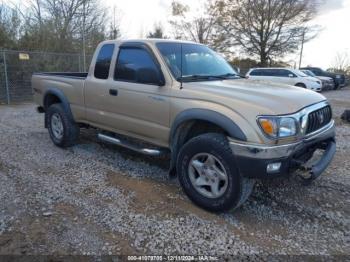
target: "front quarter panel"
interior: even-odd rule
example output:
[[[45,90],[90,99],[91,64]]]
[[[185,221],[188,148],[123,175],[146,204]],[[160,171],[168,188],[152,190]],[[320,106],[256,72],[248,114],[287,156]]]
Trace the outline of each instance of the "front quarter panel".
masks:
[[[185,89],[179,89],[175,87],[172,91],[171,109],[170,118],[170,125],[173,130],[173,127],[178,125],[178,120],[181,115],[185,112],[190,112],[195,110],[205,112],[210,112],[215,113],[224,117],[227,121],[231,121],[241,130],[244,135],[246,141],[258,143],[263,143],[264,139],[259,133],[257,126],[253,126],[250,121],[248,121],[243,115],[245,111],[237,112],[228,107],[205,98],[196,97],[196,94],[192,93],[191,90]],[[243,141],[242,137],[236,136],[235,139]],[[205,120],[203,119],[197,119],[200,120]]]

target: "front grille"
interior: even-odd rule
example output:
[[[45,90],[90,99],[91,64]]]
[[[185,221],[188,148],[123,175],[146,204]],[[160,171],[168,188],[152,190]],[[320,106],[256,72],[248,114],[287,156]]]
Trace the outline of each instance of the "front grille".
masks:
[[[309,134],[325,126],[331,121],[332,117],[332,112],[330,106],[327,106],[312,112],[308,114],[308,122],[306,134]]]

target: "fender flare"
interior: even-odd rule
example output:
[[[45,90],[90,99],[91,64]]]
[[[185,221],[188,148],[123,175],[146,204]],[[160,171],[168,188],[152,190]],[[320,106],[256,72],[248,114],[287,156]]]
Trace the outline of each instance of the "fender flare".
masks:
[[[188,109],[178,114],[175,119],[172,125],[170,133],[170,142],[175,137],[178,127],[183,123],[190,120],[201,120],[209,122],[214,124],[224,129],[228,134],[231,137],[241,141],[247,141],[247,137],[235,122],[229,118],[222,114],[211,110],[205,109]]]
[[[46,112],[48,108],[47,103],[47,101],[48,95],[52,95],[57,97],[60,100],[63,107],[69,119],[74,122],[74,118],[71,110],[70,105],[68,100],[64,94],[60,89],[53,87],[49,87],[45,92],[43,98],[43,105]],[[46,126],[46,122],[45,120],[45,124]]]
[[[170,133],[170,139],[171,157],[169,173],[170,177],[176,176],[176,159],[181,146],[178,146],[179,141],[181,144],[185,136],[191,125],[185,125],[184,128],[181,128],[183,124],[189,121],[193,121],[198,120],[206,121],[214,124],[220,127],[226,131],[230,137],[243,141],[247,141],[247,137],[235,122],[224,115],[214,111],[206,109],[188,109],[178,114],[175,119],[172,125]]]

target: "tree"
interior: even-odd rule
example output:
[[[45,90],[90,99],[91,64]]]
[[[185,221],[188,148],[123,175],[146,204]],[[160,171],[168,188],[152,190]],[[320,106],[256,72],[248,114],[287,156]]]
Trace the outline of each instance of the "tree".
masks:
[[[167,39],[168,37],[164,35],[163,28],[160,24],[158,24],[154,26],[154,30],[153,32],[149,32],[147,36],[147,38],[154,38],[163,39]]]
[[[316,30],[312,27],[308,26],[308,22],[312,20],[317,13],[317,9],[319,2],[316,0],[216,0],[212,6],[219,25],[222,30],[221,35],[223,35],[221,45],[224,46],[237,46],[244,51],[247,55],[251,55],[259,58],[261,66],[267,66],[269,60],[280,57],[288,53],[292,53],[298,50],[301,40],[304,34],[304,43],[314,37]]]
[[[18,12],[19,11],[3,4],[1,5],[0,6],[0,48],[15,48],[17,45],[19,37],[19,31],[21,23],[20,17]]]
[[[251,67],[252,68],[257,67],[258,65],[258,61],[254,60],[250,58],[243,58],[235,57],[231,60],[229,60],[229,63],[233,66],[238,69],[240,69],[240,73],[241,75],[245,75]]]
[[[210,13],[208,6],[204,6],[204,14],[196,15],[192,17],[189,14],[189,7],[173,0],[172,5],[172,18],[170,22],[174,30],[174,34],[176,39],[183,39],[190,40],[196,42],[206,44],[215,47],[217,42],[215,31],[216,21],[215,17]]]
[[[116,39],[120,37],[121,37],[120,22],[122,15],[120,11],[120,10],[117,9],[116,6],[114,6],[113,11],[113,15],[112,20],[110,24],[110,30],[109,39]]]
[[[24,23],[21,34],[19,45],[21,49],[60,52],[78,52],[82,51],[87,54],[92,53],[99,42],[105,39],[107,34],[105,29],[106,17],[106,10],[101,7],[99,0],[32,0],[29,6],[21,12]]]
[[[332,65],[332,69],[330,70],[341,73],[346,73],[347,71],[350,67],[350,61],[349,56],[347,52],[343,51],[344,52],[338,52],[335,57]]]

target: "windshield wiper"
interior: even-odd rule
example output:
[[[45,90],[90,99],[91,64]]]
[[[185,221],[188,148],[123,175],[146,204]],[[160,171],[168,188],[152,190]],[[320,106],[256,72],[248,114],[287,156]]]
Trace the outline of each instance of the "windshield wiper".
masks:
[[[215,77],[220,77],[224,79],[235,77],[241,77],[237,74],[231,73],[226,73],[228,74],[218,75]]]
[[[227,79],[233,77],[237,77],[238,75],[230,73],[226,73],[228,74],[218,75],[191,75],[179,77],[178,76],[177,80],[205,80],[222,79]]]
[[[208,80],[213,77],[206,75],[185,75],[187,76],[178,77],[177,80],[179,81],[183,80],[181,81],[186,80],[184,81],[189,80]]]

